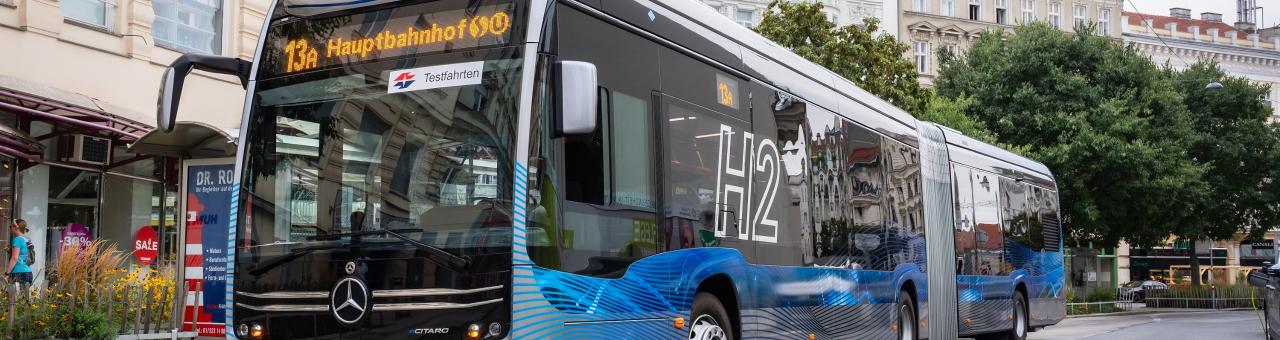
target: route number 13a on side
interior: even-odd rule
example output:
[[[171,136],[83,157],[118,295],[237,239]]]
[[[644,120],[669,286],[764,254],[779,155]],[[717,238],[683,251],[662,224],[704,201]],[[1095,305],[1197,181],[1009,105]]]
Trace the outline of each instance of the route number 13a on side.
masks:
[[[747,132],[735,132],[731,126],[720,124],[715,203],[717,211],[715,215],[715,233],[717,237],[730,236],[729,232],[730,226],[737,229],[736,237],[740,239],[771,243],[778,243],[779,222],[775,219],[772,210],[780,182],[780,158],[778,149],[774,141],[764,138],[755,142],[753,133]],[[765,176],[766,181],[762,196],[756,201],[752,194],[756,176]],[[739,185],[730,183],[745,183],[746,187]]]

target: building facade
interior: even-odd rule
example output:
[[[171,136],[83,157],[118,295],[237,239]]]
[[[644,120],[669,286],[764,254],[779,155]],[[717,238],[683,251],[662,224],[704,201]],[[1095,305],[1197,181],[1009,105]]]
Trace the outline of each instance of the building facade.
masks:
[[[267,0],[0,0],[0,40],[8,46],[0,63],[0,238],[9,242],[8,226],[13,218],[24,218],[30,225],[29,237],[36,246],[34,273],[40,281],[64,247],[99,239],[113,242],[124,252],[133,252],[135,234],[146,225],[160,231],[160,264],[173,264],[181,242],[176,240],[182,215],[177,213],[179,173],[176,158],[131,152],[129,147],[153,129],[160,78],[168,64],[183,53],[196,52],[251,59],[269,5]],[[195,72],[187,83],[178,121],[197,121],[221,129],[239,129],[244,93],[238,79]]]
[[[1121,14],[1124,4],[1121,0],[897,0],[901,10],[898,39],[909,46],[905,57],[915,63],[922,84],[932,85],[938,74],[938,51],[946,49],[958,54],[966,50],[981,33],[990,30],[1000,30],[1011,31],[1016,25],[1037,21],[1045,22],[1064,31],[1074,31],[1077,26],[1096,25],[1096,33],[1119,40],[1121,35]]]
[[[897,36],[898,16],[898,3],[894,0],[814,0],[822,3],[829,18],[838,25],[842,26],[861,23],[864,18],[874,17],[880,19],[881,33]],[[700,0],[720,13],[746,27],[753,27],[759,23],[772,0]]]
[[[1182,69],[1201,60],[1215,60],[1227,74],[1246,78],[1258,84],[1271,87],[1271,91],[1263,99],[1274,109],[1275,99],[1280,97],[1280,38],[1280,34],[1273,33],[1276,29],[1255,30],[1255,24],[1248,19],[1234,24],[1223,23],[1221,14],[1208,12],[1200,14],[1199,18],[1192,18],[1192,10],[1183,8],[1171,8],[1169,15],[1123,12],[1123,41],[1149,56],[1157,64],[1168,64],[1176,69]]]

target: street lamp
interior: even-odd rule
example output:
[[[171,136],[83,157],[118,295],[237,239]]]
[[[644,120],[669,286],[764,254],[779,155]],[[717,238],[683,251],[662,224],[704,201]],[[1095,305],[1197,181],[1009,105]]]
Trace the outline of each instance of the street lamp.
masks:
[[[1205,89],[1212,90],[1219,90],[1224,88],[1224,85],[1219,82],[1215,80],[1208,83],[1205,87]]]

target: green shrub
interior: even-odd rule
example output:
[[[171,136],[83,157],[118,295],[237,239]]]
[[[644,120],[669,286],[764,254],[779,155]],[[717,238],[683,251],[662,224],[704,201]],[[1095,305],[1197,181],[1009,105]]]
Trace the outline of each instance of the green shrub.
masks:
[[[58,323],[55,327],[54,332],[54,336],[62,338],[90,339],[99,340],[116,338],[118,333],[118,329],[113,323],[109,321],[105,313],[97,311],[85,309],[78,309],[71,312],[66,318],[69,322]]]
[[[1102,287],[1098,287],[1091,290],[1086,301],[1093,302],[1116,301],[1116,292],[1114,289]]]

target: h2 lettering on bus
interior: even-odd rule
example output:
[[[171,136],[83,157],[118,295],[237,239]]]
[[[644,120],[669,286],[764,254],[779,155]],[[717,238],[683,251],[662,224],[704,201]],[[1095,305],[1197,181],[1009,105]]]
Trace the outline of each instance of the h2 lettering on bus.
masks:
[[[729,226],[737,226],[736,238],[771,243],[778,243],[779,222],[772,216],[772,209],[780,182],[780,155],[775,142],[767,138],[756,141],[753,132],[735,132],[732,127],[722,124],[720,127],[717,169],[714,226],[716,237],[727,237]],[[755,176],[765,176],[766,181],[762,196],[756,203],[753,193]],[[747,187],[731,184],[745,182]],[[732,161],[737,151],[737,162]]]

